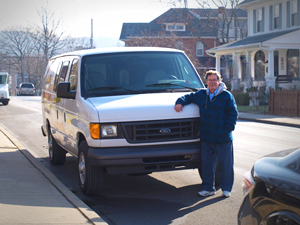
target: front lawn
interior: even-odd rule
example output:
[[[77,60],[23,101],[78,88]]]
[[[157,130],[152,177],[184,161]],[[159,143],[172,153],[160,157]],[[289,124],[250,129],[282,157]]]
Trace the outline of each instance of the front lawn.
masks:
[[[254,106],[245,106],[241,105],[239,106],[239,105],[237,106],[238,112],[256,113],[261,114],[268,114],[268,105],[262,106],[258,106],[259,111],[258,109],[257,111],[257,108]]]

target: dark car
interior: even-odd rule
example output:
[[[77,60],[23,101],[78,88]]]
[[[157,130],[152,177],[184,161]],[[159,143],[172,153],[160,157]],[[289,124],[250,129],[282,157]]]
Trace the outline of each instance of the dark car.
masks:
[[[30,83],[21,83],[19,87],[18,88],[17,95],[34,95],[35,93],[35,89],[34,84]]]
[[[238,214],[238,224],[243,225],[269,225],[273,224],[288,225],[300,225],[300,149],[297,149],[278,153],[277,155],[271,155],[258,160],[254,165],[251,171],[244,176],[243,182],[243,186],[245,197]]]

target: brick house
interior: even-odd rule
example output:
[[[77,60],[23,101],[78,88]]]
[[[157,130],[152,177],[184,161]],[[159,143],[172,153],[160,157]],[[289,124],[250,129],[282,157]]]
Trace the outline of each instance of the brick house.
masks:
[[[125,42],[125,46],[154,46],[175,48],[183,50],[189,57],[197,69],[200,75],[204,75],[205,71],[215,68],[215,60],[213,57],[206,53],[206,50],[216,47],[225,41],[231,41],[234,39],[246,36],[245,31],[247,31],[247,12],[240,9],[234,10],[222,8],[216,9],[197,9],[175,8],[171,8],[160,16],[148,23],[123,23],[120,39]],[[223,15],[233,18],[232,22],[229,27],[228,32],[229,40],[222,35],[222,31],[227,32],[226,25]],[[236,23],[243,24],[237,29]],[[224,24],[225,28],[221,29]]]

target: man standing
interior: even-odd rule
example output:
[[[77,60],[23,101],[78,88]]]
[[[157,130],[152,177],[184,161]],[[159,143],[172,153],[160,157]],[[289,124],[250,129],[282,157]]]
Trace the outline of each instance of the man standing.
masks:
[[[231,192],[234,181],[234,168],[233,145],[232,141],[233,139],[232,132],[235,128],[236,123],[238,116],[237,107],[233,95],[226,90],[226,85],[221,80],[220,74],[216,71],[211,70],[206,72],[205,78],[208,88],[199,90],[199,91],[185,95],[177,99],[174,109],[178,112],[182,111],[184,106],[191,103],[195,103],[199,106],[201,127],[200,128],[201,149],[202,165],[201,169],[202,171],[202,190],[198,194],[201,196],[208,196],[216,194],[216,191],[214,181],[216,167],[217,163],[220,175],[219,183],[223,193],[221,194],[225,197],[230,197]]]

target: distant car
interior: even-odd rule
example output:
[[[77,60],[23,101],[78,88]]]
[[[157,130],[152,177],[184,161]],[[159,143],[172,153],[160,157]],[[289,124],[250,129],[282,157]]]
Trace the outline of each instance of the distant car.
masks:
[[[271,225],[275,224],[286,225],[300,225],[300,149],[282,152],[262,158],[255,163],[251,171],[244,176],[243,182],[243,186],[245,197],[238,214],[238,224],[241,225],[247,224],[248,225]]]
[[[18,88],[17,95],[34,95],[35,93],[35,89],[34,84],[30,83],[21,83]]]

